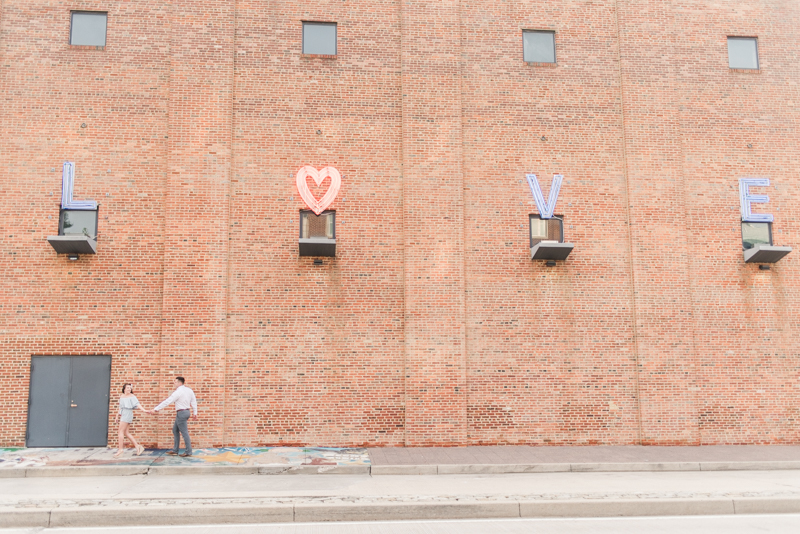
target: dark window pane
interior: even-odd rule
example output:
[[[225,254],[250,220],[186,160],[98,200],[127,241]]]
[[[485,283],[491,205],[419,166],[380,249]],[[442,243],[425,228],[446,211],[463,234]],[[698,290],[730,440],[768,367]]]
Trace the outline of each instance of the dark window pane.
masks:
[[[71,21],[70,44],[75,45],[100,46],[105,46],[106,40],[107,13],[93,12],[71,12]]]
[[[772,245],[771,231],[771,227],[770,223],[742,222],[742,236],[744,249],[749,249],[759,245]]]
[[[92,238],[96,238],[97,232],[97,211],[91,210],[62,210],[60,218],[59,231],[60,235],[86,235]]]
[[[337,27],[335,23],[309,23],[303,22],[303,54],[333,55],[337,55]]]
[[[530,236],[531,248],[541,241],[550,242],[563,242],[563,221],[561,218],[541,219],[535,215],[530,215]]]
[[[555,47],[554,32],[544,31],[523,31],[523,53],[525,62],[552,63],[556,63],[555,54]]]
[[[308,210],[301,213],[301,238],[322,238],[335,239],[335,233],[334,222],[335,220],[335,212],[324,212],[318,216]]]
[[[758,63],[757,42],[757,38],[740,38],[728,37],[729,67],[735,69],[759,69]]]

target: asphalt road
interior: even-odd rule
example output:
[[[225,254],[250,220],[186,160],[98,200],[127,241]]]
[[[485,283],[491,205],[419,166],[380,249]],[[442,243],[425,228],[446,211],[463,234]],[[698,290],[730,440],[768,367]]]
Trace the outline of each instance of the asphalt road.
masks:
[[[800,530],[800,514],[785,514],[767,515],[758,515],[672,517],[573,519],[530,519],[439,521],[310,523],[239,525],[217,525],[122,527],[48,529],[0,529],[0,534],[251,534],[481,534],[489,532],[496,534],[658,534],[664,533],[695,534],[797,534]]]

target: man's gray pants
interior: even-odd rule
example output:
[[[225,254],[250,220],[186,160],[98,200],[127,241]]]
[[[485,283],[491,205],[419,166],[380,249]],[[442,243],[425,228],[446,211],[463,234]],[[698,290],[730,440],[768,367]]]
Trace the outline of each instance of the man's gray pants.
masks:
[[[185,453],[191,455],[192,453],[191,442],[188,430],[188,420],[191,414],[190,410],[183,410],[181,411],[176,411],[176,415],[172,430],[174,438],[174,452],[178,453],[180,446],[180,437],[183,436],[185,447]]]

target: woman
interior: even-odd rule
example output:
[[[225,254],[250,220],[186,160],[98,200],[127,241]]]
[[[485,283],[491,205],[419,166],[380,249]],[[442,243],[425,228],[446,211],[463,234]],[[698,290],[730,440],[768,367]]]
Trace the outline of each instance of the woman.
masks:
[[[138,408],[146,413],[147,412],[142,405],[139,404],[138,399],[133,395],[132,384],[127,383],[122,386],[123,395],[119,398],[119,410],[114,422],[119,421],[118,444],[118,452],[114,454],[115,458],[121,456],[124,451],[124,438],[127,437],[133,444],[136,450],[136,455],[141,455],[145,448],[138,444],[131,434],[129,429],[133,419],[133,411]]]

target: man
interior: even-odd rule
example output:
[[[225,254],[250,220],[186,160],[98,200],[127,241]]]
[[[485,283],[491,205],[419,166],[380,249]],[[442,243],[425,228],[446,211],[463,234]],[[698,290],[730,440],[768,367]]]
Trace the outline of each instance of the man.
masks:
[[[197,421],[197,404],[195,395],[192,389],[185,386],[185,379],[179,375],[173,382],[175,389],[169,397],[148,413],[154,414],[164,408],[173,403],[175,404],[176,414],[173,426],[174,446],[173,450],[167,452],[168,455],[178,455],[180,444],[180,437],[183,436],[185,447],[185,452],[179,456],[184,457],[188,457],[192,456],[191,440],[188,431],[188,420],[190,416],[190,407],[193,413],[192,419]]]

